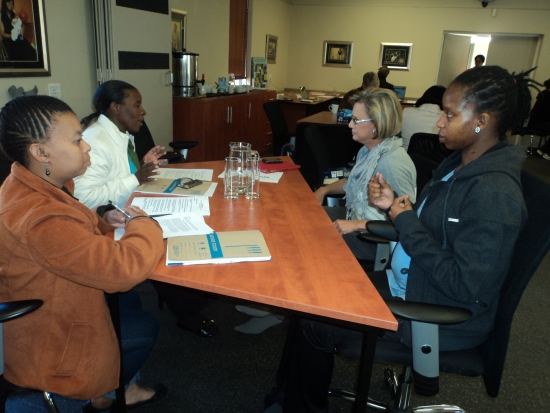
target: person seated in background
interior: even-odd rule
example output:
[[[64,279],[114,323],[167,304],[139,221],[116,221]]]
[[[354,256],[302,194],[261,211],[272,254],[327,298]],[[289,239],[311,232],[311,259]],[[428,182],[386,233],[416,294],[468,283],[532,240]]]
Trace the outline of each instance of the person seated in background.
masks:
[[[155,146],[145,156],[140,164],[134,149],[134,139],[132,135],[141,129],[146,112],[143,107],[141,94],[134,86],[119,80],[112,80],[104,83],[98,87],[93,96],[93,105],[95,112],[83,119],[82,123],[86,128],[82,136],[93,148],[90,154],[92,164],[85,174],[75,179],[75,196],[92,209],[111,200],[121,206],[127,203],[137,186],[154,179],[155,171],[158,166],[158,158],[166,153],[163,147]],[[176,317],[178,327],[204,337],[214,336],[220,330],[213,320],[206,319],[200,312],[207,304],[207,299],[204,293],[169,284],[150,280],[160,297]]]
[[[486,66],[461,74],[451,83],[443,98],[444,113],[438,123],[441,139],[447,148],[456,151],[440,164],[430,185],[426,185],[413,208],[409,195],[395,197],[393,189],[379,173],[369,183],[369,202],[387,211],[399,233],[399,242],[393,254],[391,269],[367,274],[383,298],[400,298],[405,300],[463,307],[472,311],[473,317],[464,323],[439,327],[439,350],[452,351],[476,347],[485,341],[493,327],[500,289],[508,271],[516,240],[527,219],[527,212],[521,189],[521,171],[526,152],[521,147],[508,145],[506,131],[519,126],[529,111],[530,101],[527,72],[512,76],[505,69],[495,66]],[[328,394],[334,361],[335,348],[345,357],[360,355],[363,333],[303,319],[296,332],[290,359],[280,364],[279,377],[286,377],[283,412],[326,412],[328,408]],[[387,332],[377,340],[400,342],[411,348],[410,322],[400,320],[397,332]],[[278,411],[271,406],[270,412]]]
[[[538,94],[534,105],[531,111],[527,128],[535,130],[541,134],[541,137],[550,135],[550,78],[543,83],[545,89]],[[545,144],[539,148],[536,152],[546,160],[550,160],[550,138],[548,138]]]
[[[45,96],[22,96],[9,101],[0,112],[0,148],[13,162],[11,173],[5,181],[0,192],[0,301],[40,299],[44,303],[41,309],[4,325],[5,365],[4,378],[15,385],[30,389],[55,393],[60,405],[68,406],[66,412],[80,411],[83,403],[79,400],[95,399],[84,407],[89,412],[108,408],[115,394],[105,395],[118,387],[120,357],[119,346],[105,299],[105,292],[111,293],[127,291],[150,276],[163,254],[162,229],[139,208],[125,208],[131,217],[125,225],[126,233],[119,242],[102,235],[120,225],[121,212],[102,207],[101,216],[80,203],[73,195],[73,178],[84,173],[90,162],[90,146],[83,140],[80,122],[68,105],[56,98]],[[147,359],[157,338],[159,327],[155,317],[141,310],[138,293],[128,292],[120,296],[120,318],[122,330],[123,377],[127,386],[126,399],[129,409],[156,402],[166,395],[167,390],[162,384],[153,389],[137,385],[138,372]],[[41,394],[37,392],[28,392],[8,398],[6,412],[28,413],[45,410]]]
[[[440,129],[435,125],[443,113],[442,100],[446,87],[437,85],[431,87],[426,90],[420,99],[418,99],[413,108],[407,108],[403,110],[403,119],[401,133],[404,150],[408,149],[410,139],[413,134],[419,132],[437,134]]]
[[[346,207],[329,207],[325,209],[355,256],[359,259],[373,261],[376,254],[376,244],[362,241],[357,236],[360,231],[366,231],[366,224],[369,219],[385,219],[382,212],[368,203],[367,194],[368,183],[372,176],[378,172],[384,173],[399,195],[410,194],[414,197],[416,182],[416,168],[402,146],[402,139],[396,136],[401,129],[402,109],[396,95],[386,89],[370,88],[354,95],[351,99],[353,110],[349,127],[352,131],[352,139],[364,145],[359,151],[353,168],[348,178],[344,178],[326,186],[322,186],[314,193],[321,204],[327,195],[346,194]]]
[[[379,87],[379,80],[377,75],[373,72],[368,72],[363,75],[363,80],[362,84],[359,88],[353,89],[346,93],[339,104],[338,110],[348,109],[352,111],[353,105],[350,101],[351,97],[360,92],[369,88],[374,88]]]
[[[394,85],[390,83],[386,80],[390,72],[390,69],[386,66],[385,65],[380,67],[377,74],[380,82],[380,88],[383,88],[391,90],[395,93]]]

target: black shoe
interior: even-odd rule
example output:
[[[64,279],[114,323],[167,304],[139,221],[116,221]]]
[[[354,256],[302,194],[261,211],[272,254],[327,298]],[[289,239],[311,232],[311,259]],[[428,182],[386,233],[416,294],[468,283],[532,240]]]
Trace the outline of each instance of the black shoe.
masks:
[[[219,327],[215,324],[214,320],[204,319],[196,329],[180,322],[176,323],[178,327],[184,330],[190,331],[197,335],[201,337],[211,337],[215,335],[219,332]]]

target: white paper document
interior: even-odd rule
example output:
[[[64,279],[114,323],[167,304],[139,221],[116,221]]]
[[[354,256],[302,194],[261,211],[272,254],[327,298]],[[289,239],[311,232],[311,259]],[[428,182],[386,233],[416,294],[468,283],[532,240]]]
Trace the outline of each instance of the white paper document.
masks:
[[[154,218],[159,224],[163,231],[163,238],[168,238],[180,236],[202,235],[211,233],[215,231],[205,223],[203,216],[193,213],[181,213]]]
[[[281,177],[283,176],[283,172],[266,173],[260,172],[260,182],[271,183],[278,183]],[[224,172],[222,172],[218,177],[218,178],[223,179],[224,177]]]
[[[204,216],[210,216],[209,201],[208,197],[135,197],[131,204],[140,208],[150,215],[185,213],[191,212]]]
[[[192,169],[170,168],[160,168],[155,171],[161,173],[154,177],[158,178],[177,179],[185,177],[196,179],[204,181],[212,181],[213,171],[212,169]]]

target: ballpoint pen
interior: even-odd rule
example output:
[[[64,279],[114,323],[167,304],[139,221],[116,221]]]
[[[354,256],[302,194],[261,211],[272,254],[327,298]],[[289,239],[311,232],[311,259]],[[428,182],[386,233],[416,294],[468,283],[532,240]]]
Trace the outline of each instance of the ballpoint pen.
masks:
[[[108,204],[111,205],[117,210],[123,214],[129,219],[132,217],[125,211],[116,205],[111,201],[109,199]]]

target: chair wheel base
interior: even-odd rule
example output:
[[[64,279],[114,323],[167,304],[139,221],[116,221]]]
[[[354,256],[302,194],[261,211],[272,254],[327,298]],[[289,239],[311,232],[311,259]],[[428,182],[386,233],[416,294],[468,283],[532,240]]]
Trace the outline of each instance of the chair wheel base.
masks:
[[[411,408],[410,406],[404,409],[401,409],[396,406],[396,404],[397,404],[395,400],[392,400],[389,404],[386,410],[387,413],[414,413],[413,410],[412,406]]]

